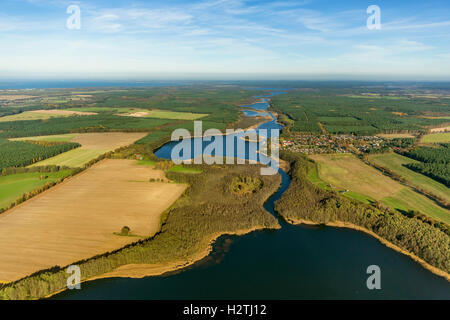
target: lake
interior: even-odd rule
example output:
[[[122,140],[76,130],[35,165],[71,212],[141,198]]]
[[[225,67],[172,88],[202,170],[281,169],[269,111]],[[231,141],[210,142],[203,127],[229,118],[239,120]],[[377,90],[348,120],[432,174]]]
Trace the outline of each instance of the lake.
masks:
[[[68,290],[53,297],[53,299],[450,299],[450,284],[443,278],[435,275],[410,258],[385,246],[374,238],[355,230],[322,226],[295,226],[287,223],[274,212],[274,201],[278,200],[290,184],[289,176],[280,170],[282,181],[280,188],[264,205],[265,209],[278,218],[282,228],[277,230],[260,230],[241,236],[222,236],[214,243],[212,253],[201,261],[185,269],[165,275],[140,279],[122,278],[102,279],[83,283],[81,290]],[[366,270],[369,265],[378,265],[381,270],[381,290],[369,290],[366,286],[367,275]],[[170,142],[154,153],[161,158],[170,158],[170,151],[174,144]],[[273,119],[258,128],[279,128],[279,124]],[[268,106],[267,102],[246,106],[265,111]]]

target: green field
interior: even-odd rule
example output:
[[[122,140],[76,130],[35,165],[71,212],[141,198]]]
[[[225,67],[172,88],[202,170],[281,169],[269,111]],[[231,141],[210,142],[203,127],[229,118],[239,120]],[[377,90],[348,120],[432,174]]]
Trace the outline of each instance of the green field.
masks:
[[[366,203],[370,203],[376,200],[388,206],[401,212],[413,210],[421,212],[437,220],[450,224],[450,211],[442,208],[426,197],[392,179],[364,163],[352,155],[344,154],[332,155],[317,155],[309,156],[317,163],[319,170],[316,181],[323,181],[329,184],[336,191],[342,191],[342,195]]]
[[[133,116],[132,114],[137,113],[141,113],[143,114],[135,117],[153,118],[175,120],[195,120],[207,116],[208,114],[201,113],[181,112],[162,110],[151,110],[136,108],[127,108],[99,107],[84,107],[80,108],[71,108],[65,110],[84,112],[115,112],[121,115],[128,115]]]
[[[134,108],[130,108],[122,107],[124,108],[105,107],[77,107],[79,108],[74,108],[64,109],[69,111],[86,112],[120,112],[134,112],[142,110],[140,109]]]
[[[390,207],[400,211],[418,211],[424,213],[437,220],[445,222],[450,225],[450,212],[438,206],[431,200],[423,196],[419,195],[415,192],[408,188],[404,188],[391,196],[383,199],[382,202]]]
[[[178,165],[173,167],[168,171],[173,172],[184,173],[195,174],[202,173],[202,170],[188,167],[185,167],[183,166]]]
[[[5,176],[0,176],[0,208],[5,208],[22,196],[25,193],[30,192],[44,185],[49,182],[56,182],[60,178],[68,176],[71,172],[71,170],[63,170],[58,172],[38,173],[40,172],[32,173],[26,173],[16,174]],[[42,180],[39,178],[42,176],[47,176],[47,178]]]
[[[156,163],[156,161],[148,160],[140,160],[136,163],[139,165],[154,166]]]
[[[422,138],[421,142],[424,143],[449,143],[450,141],[450,132],[444,132],[442,133],[435,133],[426,135]]]
[[[62,115],[43,113],[41,113],[26,111],[21,113],[13,115],[6,116],[4,117],[0,117],[0,122],[24,121],[29,120],[44,120],[52,118],[61,117],[66,117],[69,115]]]
[[[370,161],[377,165],[390,170],[397,174],[414,186],[429,192],[449,202],[450,202],[450,190],[445,185],[417,172],[404,167],[403,164],[412,163],[417,163],[418,161],[393,153],[388,154],[374,155],[368,157]]]
[[[108,151],[107,149],[91,149],[77,148],[48,159],[40,161],[34,164],[29,167],[38,166],[42,166],[53,165],[73,167],[81,167],[85,164],[91,160],[96,158]]]
[[[15,138],[9,140],[16,141],[40,141],[59,142],[70,142],[77,135],[73,134],[60,134],[62,135],[58,135],[38,136],[33,137]]]
[[[356,192],[350,191],[348,191],[343,194],[343,195],[351,199],[357,200],[364,203],[368,204],[372,204],[375,203],[375,200],[370,197],[366,196],[367,195],[360,194]]]

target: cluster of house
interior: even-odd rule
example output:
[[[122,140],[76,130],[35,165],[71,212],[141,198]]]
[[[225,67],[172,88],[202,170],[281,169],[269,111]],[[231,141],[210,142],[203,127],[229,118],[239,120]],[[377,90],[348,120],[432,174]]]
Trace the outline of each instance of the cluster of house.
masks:
[[[351,153],[349,152],[358,153],[379,150],[386,146],[386,142],[383,138],[376,136],[365,136],[343,135],[307,135],[299,134],[292,137],[280,141],[281,147],[284,150],[308,154],[331,153]]]

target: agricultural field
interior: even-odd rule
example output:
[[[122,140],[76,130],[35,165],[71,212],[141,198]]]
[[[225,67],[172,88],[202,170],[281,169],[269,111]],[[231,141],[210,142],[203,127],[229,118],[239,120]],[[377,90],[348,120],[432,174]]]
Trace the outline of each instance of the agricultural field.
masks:
[[[39,166],[54,165],[72,167],[81,167],[85,164],[103,154],[121,147],[129,145],[146,136],[148,134],[139,132],[135,133],[115,132],[109,132],[105,133],[86,133],[62,135],[50,136],[42,136],[21,138],[13,140],[57,141],[74,142],[81,144],[81,147],[69,151],[48,159],[36,163],[31,166]]]
[[[62,117],[79,116],[94,115],[97,113],[89,112],[72,111],[66,110],[60,110],[54,109],[56,110],[39,110],[27,111],[20,113],[8,116],[0,117],[0,122],[24,121],[31,120],[46,120],[46,119]]]
[[[143,237],[148,237],[156,233],[160,228],[161,214],[183,193],[187,186],[184,184],[167,182],[163,171],[146,166],[138,166],[134,160],[109,160],[102,161],[80,174],[8,211],[0,216],[0,281],[13,281],[37,271],[58,265],[62,266],[106,252],[118,249]],[[123,226],[129,226],[132,236],[118,236]],[[166,181],[164,182],[149,182],[151,178]]]
[[[450,211],[440,207],[431,200],[394,180],[384,175],[375,169],[364,163],[352,155],[314,155],[308,156],[318,164],[318,174],[319,178],[330,185],[334,190],[339,191],[344,195],[366,203],[370,203],[372,199],[385,204],[390,207],[399,211],[419,211],[437,220],[450,224]],[[351,193],[346,195],[349,190]]]
[[[50,182],[55,182],[59,179],[68,176],[71,172],[71,170],[63,170],[56,172],[38,172],[14,174],[5,176],[0,176],[0,209],[4,209],[21,197],[24,194],[32,191]]]
[[[370,155],[369,157],[369,161],[374,164],[387,169],[398,175],[412,185],[418,188],[423,189],[445,200],[450,203],[450,189],[443,184],[436,181],[420,173],[414,171],[404,166],[406,164],[419,163],[419,161],[394,153],[386,153],[388,154]]]
[[[139,117],[158,118],[162,119],[183,120],[196,120],[204,117],[209,114],[200,114],[185,112],[164,111],[160,110],[137,110],[139,111],[134,111],[130,113],[121,113],[120,116]]]
[[[450,132],[445,132],[441,133],[434,133],[423,136],[423,137],[421,140],[422,143],[450,143]]]
[[[390,134],[378,134],[376,135],[385,139],[391,140],[392,139],[396,139],[411,138],[415,138],[415,136],[411,134],[405,133],[394,133]]]
[[[106,107],[83,107],[79,108],[71,108],[66,110],[74,112],[86,113],[109,112],[117,114],[115,115],[124,116],[135,117],[142,118],[140,117],[155,118],[163,119],[180,120],[194,120],[202,118],[209,115],[206,113],[178,112],[174,111],[163,110],[159,110],[155,109],[151,110],[136,108],[128,108],[124,107],[120,108]]]

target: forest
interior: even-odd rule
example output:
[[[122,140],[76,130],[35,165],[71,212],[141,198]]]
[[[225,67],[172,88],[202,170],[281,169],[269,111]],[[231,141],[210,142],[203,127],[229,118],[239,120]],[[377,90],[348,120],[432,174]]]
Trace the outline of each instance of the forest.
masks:
[[[11,141],[4,139],[0,139],[0,170],[11,167],[23,167],[68,151],[81,146],[79,143],[62,143],[45,145],[41,144],[22,141]]]
[[[428,126],[437,126],[449,120],[437,117],[424,117],[427,113],[448,114],[448,105],[447,101],[425,99],[403,96],[390,96],[384,91],[384,95],[365,96],[361,94],[365,89],[348,88],[344,89],[304,89],[290,91],[286,94],[273,97],[271,104],[273,109],[283,112],[294,122],[290,129],[291,131],[317,134],[322,133],[344,134],[373,135],[379,133],[412,132],[425,132]]]
[[[421,162],[417,163],[406,164],[405,166],[410,169],[428,176],[433,179],[442,183],[449,187],[450,187],[450,144],[443,144],[438,147],[417,147],[402,154],[406,156]]]

